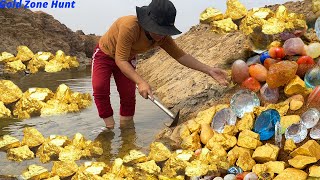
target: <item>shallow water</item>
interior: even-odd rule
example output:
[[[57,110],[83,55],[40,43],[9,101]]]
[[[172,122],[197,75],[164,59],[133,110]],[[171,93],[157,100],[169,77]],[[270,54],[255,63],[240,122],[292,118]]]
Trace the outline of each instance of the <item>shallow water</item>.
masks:
[[[170,121],[167,115],[159,109],[150,101],[143,99],[137,92],[137,100],[135,120],[133,126],[123,129],[119,128],[118,114],[119,110],[119,96],[113,79],[111,77],[111,100],[115,116],[116,124],[115,128],[112,132],[98,131],[103,127],[104,123],[98,116],[94,101],[92,106],[78,113],[71,113],[65,115],[41,118],[43,117],[38,117],[22,121],[11,119],[0,120],[0,136],[7,134],[17,137],[21,141],[23,136],[23,127],[35,127],[46,137],[53,134],[60,135],[65,135],[71,138],[78,132],[82,134],[88,139],[93,140],[97,139],[102,140],[104,149],[104,155],[98,160],[102,160],[109,162],[118,157],[122,157],[131,149],[136,149],[147,153],[149,148],[149,144],[153,141],[156,134],[165,127],[162,123]],[[92,95],[91,82],[91,74],[89,69],[82,71],[68,71],[51,74],[45,73],[39,73],[22,77],[12,77],[11,80],[21,88],[23,92],[32,87],[39,87],[48,88],[55,92],[57,87],[61,84],[64,83],[74,91],[81,92],[88,92]],[[28,165],[35,164],[44,166],[51,170],[52,162],[47,164],[43,164],[37,159],[30,160],[19,163],[7,160],[6,153],[0,151],[0,175],[19,175]],[[79,161],[79,163],[83,162],[84,160]]]

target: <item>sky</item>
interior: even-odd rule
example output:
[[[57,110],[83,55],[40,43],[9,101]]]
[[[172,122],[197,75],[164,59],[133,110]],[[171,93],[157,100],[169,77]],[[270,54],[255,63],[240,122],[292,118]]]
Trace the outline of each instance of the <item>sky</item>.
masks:
[[[152,1],[150,0],[75,0],[75,9],[40,9],[45,12],[52,15],[56,19],[74,31],[81,30],[86,34],[90,34],[103,35],[117,18],[127,15],[136,15],[135,7],[147,5]],[[204,10],[208,7],[213,7],[220,10],[225,14],[226,6],[226,0],[171,0],[177,9],[177,14],[175,24],[178,29],[184,33],[188,31],[193,26],[199,24],[199,16],[203,10]],[[264,5],[281,4],[289,0],[241,0],[239,1],[249,9],[256,7],[263,7]],[[63,0],[68,1],[72,2],[72,0]],[[290,0],[294,2],[298,0]],[[34,11],[39,9],[32,9]]]

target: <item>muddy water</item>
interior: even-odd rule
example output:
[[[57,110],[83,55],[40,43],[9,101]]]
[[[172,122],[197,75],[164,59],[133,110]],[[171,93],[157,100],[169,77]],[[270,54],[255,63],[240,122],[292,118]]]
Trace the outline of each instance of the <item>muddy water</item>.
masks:
[[[88,108],[78,113],[74,113],[58,116],[42,118],[38,117],[22,121],[11,119],[0,120],[0,136],[7,134],[17,137],[21,140],[23,136],[23,127],[35,127],[46,137],[53,134],[61,135],[65,135],[72,138],[75,133],[80,132],[88,139],[92,140],[97,139],[102,140],[105,153],[101,160],[109,162],[117,157],[121,157],[131,149],[137,149],[147,153],[149,144],[153,141],[156,134],[164,127],[163,123],[169,121],[168,117],[151,102],[144,99],[137,93],[137,103],[135,121],[134,125],[123,129],[119,127],[119,121],[116,121],[115,129],[111,132],[104,131],[100,131],[104,124],[102,120],[98,117],[96,108],[94,103]],[[63,83],[69,86],[73,91],[84,92],[88,92],[92,95],[91,83],[91,79],[90,69],[74,72],[71,71],[55,73],[56,74],[41,73],[20,77],[11,77],[10,79],[21,88],[24,93],[29,87],[45,87],[55,91],[58,86]],[[0,175],[19,175],[29,165],[34,164],[43,165],[51,170],[52,162],[47,164],[42,164],[38,159],[30,160],[19,163],[7,160],[6,153],[0,151]],[[119,96],[113,79],[111,79],[111,99],[115,115],[115,119],[119,119],[118,113],[119,111]]]

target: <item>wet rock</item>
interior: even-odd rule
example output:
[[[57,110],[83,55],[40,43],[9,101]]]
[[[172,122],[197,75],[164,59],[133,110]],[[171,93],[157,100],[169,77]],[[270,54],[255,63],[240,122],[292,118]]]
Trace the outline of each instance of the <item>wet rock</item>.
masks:
[[[256,148],[252,156],[252,158],[259,162],[265,162],[272,161],[276,161],[278,156],[279,150],[280,150],[279,147],[276,146],[268,143],[264,145]]]
[[[73,161],[55,161],[57,162],[53,162],[52,172],[52,175],[57,175],[62,178],[70,177],[78,171],[78,165]]]
[[[48,170],[43,167],[36,165],[31,165],[23,172],[21,177],[24,179],[28,179],[26,180],[33,179],[42,179],[49,178],[50,174],[49,174]]]
[[[301,170],[296,169],[292,168],[288,168],[284,170],[284,171],[274,178],[274,180],[281,180],[285,179],[296,180],[303,180],[307,179],[307,173]]]
[[[5,150],[13,148],[16,148],[20,146],[20,143],[18,139],[9,135],[5,135],[1,137],[0,140],[0,148],[1,150]]]
[[[0,89],[2,93],[1,93],[0,97],[0,101],[1,101],[5,104],[9,104],[14,102],[18,100],[22,97],[22,92],[19,87],[12,82],[13,81],[5,80],[0,80]]]
[[[154,160],[150,160],[152,161],[143,162],[145,163],[140,163],[136,164],[136,166],[137,168],[142,170],[150,174],[156,174],[160,173],[161,169],[159,166],[158,167]]]
[[[163,144],[159,142],[153,142],[150,146],[150,152],[148,156],[148,158],[157,162],[159,162],[167,160],[171,155],[171,151]]]
[[[290,159],[289,158],[288,163],[295,168],[299,169],[303,169],[309,164],[311,164],[317,162],[317,158],[316,157],[312,157],[306,156],[298,155],[293,158],[294,159]]]
[[[12,74],[20,72],[24,72],[26,70],[26,66],[21,62],[23,61],[17,60],[15,61],[9,62],[5,64],[4,68],[4,72],[10,74]]]
[[[5,106],[3,102],[0,101],[0,118],[10,118],[12,116],[11,113],[10,109],[9,109]]]
[[[24,136],[22,140],[22,144],[32,148],[32,147],[36,147],[41,145],[45,140],[45,139],[41,133],[36,129],[32,127],[28,127],[23,130]]]
[[[21,147],[9,149],[7,152],[7,157],[9,160],[16,161],[20,162],[24,160],[33,159],[34,157],[34,153],[30,150],[28,146],[25,146],[27,145]]]
[[[126,163],[131,164],[142,163],[147,161],[147,158],[145,154],[136,150],[130,150],[129,154],[123,157],[123,162]]]

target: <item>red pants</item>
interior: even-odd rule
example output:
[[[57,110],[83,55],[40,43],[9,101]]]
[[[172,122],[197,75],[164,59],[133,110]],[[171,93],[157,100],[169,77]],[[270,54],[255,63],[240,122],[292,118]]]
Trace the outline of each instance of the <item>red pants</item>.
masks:
[[[136,101],[135,96],[135,83],[126,77],[120,70],[116,64],[114,59],[103,53],[100,49],[98,45],[95,49],[92,59],[92,83],[94,100],[100,116],[101,118],[105,118],[109,117],[113,115],[113,110],[111,106],[110,99],[110,83],[111,75],[113,74],[115,81],[120,97],[120,116],[133,116],[135,111],[135,105]]]

